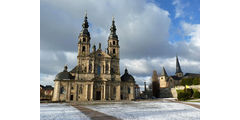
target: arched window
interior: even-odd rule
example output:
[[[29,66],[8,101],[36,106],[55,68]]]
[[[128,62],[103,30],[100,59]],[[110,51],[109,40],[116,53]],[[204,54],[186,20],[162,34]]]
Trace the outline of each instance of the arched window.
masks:
[[[82,47],[82,52],[85,52],[85,46]]]
[[[105,70],[107,74],[108,72],[109,67],[107,63],[106,65],[106,69]]]
[[[90,62],[89,67],[89,72],[93,71],[92,70],[92,64]]]
[[[115,45],[115,41],[113,41],[113,45]]]
[[[86,38],[83,38],[83,42],[86,42]]]
[[[115,54],[115,49],[113,49],[113,54]]]
[[[129,86],[128,89],[128,94],[130,94],[131,90]]]
[[[64,94],[65,93],[63,85],[60,89],[60,94]]]
[[[97,74],[100,75],[101,73],[101,68],[98,64],[97,70]]]
[[[111,74],[115,73],[114,72],[114,68],[111,68]]]

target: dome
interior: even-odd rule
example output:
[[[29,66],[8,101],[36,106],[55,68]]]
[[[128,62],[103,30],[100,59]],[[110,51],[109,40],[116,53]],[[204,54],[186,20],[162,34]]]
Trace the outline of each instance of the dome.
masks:
[[[128,75],[128,70],[126,68],[125,71],[124,75],[121,76],[121,81],[124,82],[135,82],[135,80],[133,76],[129,74]]]
[[[67,70],[67,66],[65,66],[63,72],[58,73],[55,78],[55,80],[68,80],[73,78],[73,77]]]

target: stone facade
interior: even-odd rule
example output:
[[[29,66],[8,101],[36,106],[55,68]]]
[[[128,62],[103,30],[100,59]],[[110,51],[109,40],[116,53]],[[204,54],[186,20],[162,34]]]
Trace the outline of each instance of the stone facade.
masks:
[[[120,99],[130,100],[135,99],[135,81],[133,77],[128,74],[127,70],[125,70],[125,74],[120,78],[119,59],[120,61],[119,52],[120,49],[118,37],[116,34],[116,28],[114,18],[112,21],[112,25],[110,29],[111,32],[108,38],[108,46],[107,51],[102,51],[100,42],[97,50],[95,45],[93,45],[91,53],[90,51],[91,46],[90,41],[91,39],[90,34],[88,31],[88,27],[89,27],[87,19],[87,15],[85,15],[84,21],[82,25],[83,28],[79,35],[77,64],[69,73],[66,65],[64,70],[57,75],[54,81],[55,82],[54,93],[52,101],[81,101],[104,100],[122,100]]]
[[[168,87],[168,82],[167,84],[168,78],[168,76],[166,72],[164,66],[161,73],[161,75],[159,75],[159,81],[160,85],[159,83],[160,87],[159,85],[160,88],[164,88]]]

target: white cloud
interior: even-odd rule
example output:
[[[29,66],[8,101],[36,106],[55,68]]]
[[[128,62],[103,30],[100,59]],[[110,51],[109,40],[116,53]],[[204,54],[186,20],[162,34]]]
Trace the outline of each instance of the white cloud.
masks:
[[[41,79],[40,84],[43,85],[50,85],[54,86],[54,81],[53,80],[55,79],[55,75],[41,74]]]
[[[151,69],[149,65],[148,66],[148,61],[145,59],[124,59],[120,60],[121,63],[119,64],[123,65],[124,69],[125,67],[134,74],[138,74],[147,73],[150,71],[151,71]]]
[[[66,63],[67,65],[72,67],[76,65],[77,65],[77,52],[64,52],[64,54],[66,58]]]
[[[181,23],[185,36],[189,36],[191,38],[190,40],[192,44],[198,47],[200,47],[200,24],[192,24],[184,22]]]
[[[181,2],[181,0],[174,0],[172,4],[175,5],[175,18],[177,18],[183,16],[184,12],[184,10],[183,12],[184,6]]]

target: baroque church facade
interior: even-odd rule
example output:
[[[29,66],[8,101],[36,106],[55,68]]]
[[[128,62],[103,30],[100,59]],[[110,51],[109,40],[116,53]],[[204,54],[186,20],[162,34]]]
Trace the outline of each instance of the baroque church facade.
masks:
[[[104,100],[131,100],[135,99],[135,80],[133,76],[129,74],[127,69],[125,69],[125,73],[120,78],[120,72],[119,63],[120,59],[119,55],[120,49],[118,37],[116,33],[116,28],[114,19],[113,17],[112,24],[110,30],[110,34],[108,38],[108,47],[106,52],[101,49],[101,42],[97,49],[95,44],[91,47],[90,41],[91,39],[88,29],[89,25],[88,26],[87,13],[84,18],[84,21],[82,25],[82,29],[78,37],[78,49],[77,64],[72,70],[68,71],[68,67],[66,65],[63,71],[57,74],[54,81],[55,85],[54,86],[54,91],[52,101],[81,101]],[[90,53],[91,48],[92,50]]]

